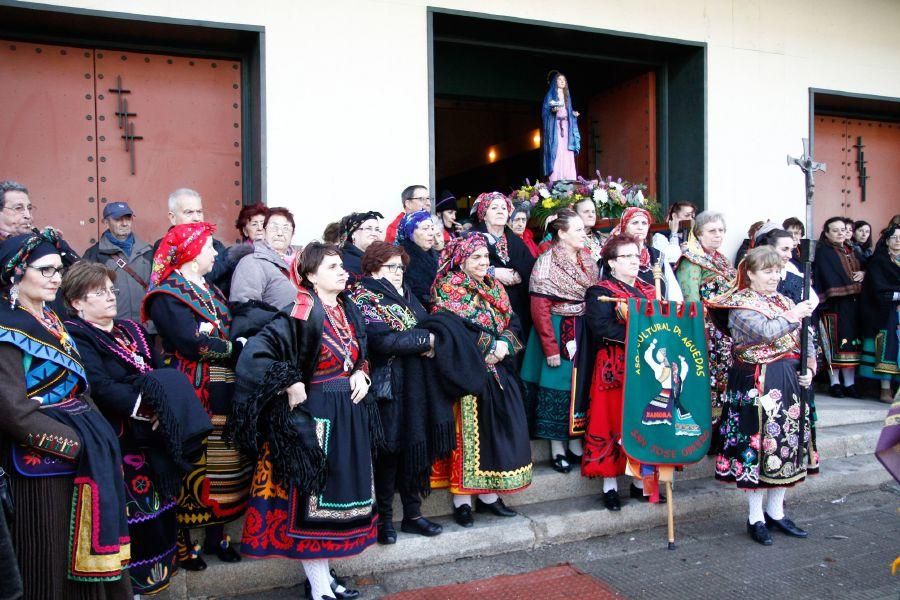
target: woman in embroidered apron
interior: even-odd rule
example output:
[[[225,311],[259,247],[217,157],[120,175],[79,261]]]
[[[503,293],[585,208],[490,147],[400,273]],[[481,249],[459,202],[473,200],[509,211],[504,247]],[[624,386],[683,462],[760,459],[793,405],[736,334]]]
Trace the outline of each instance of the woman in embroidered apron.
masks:
[[[865,274],[860,264],[859,258],[851,247],[845,243],[848,237],[843,217],[832,217],[825,221],[816,251],[813,266],[813,281],[817,292],[822,301],[819,311],[826,359],[829,364],[830,396],[861,398],[855,387],[855,372],[861,357],[862,337],[860,325],[860,297]]]
[[[724,240],[726,228],[724,218],[720,213],[705,211],[697,215],[687,243],[682,252],[682,259],[678,266],[676,274],[685,302],[702,302],[705,306],[727,292],[733,285],[737,272],[727,258],[719,252]],[[717,430],[716,424],[721,415],[728,381],[728,370],[732,364],[731,347],[731,338],[715,325],[707,310],[705,324],[710,375],[713,436]]]
[[[586,334],[582,320],[585,310],[584,296],[587,289],[598,282],[598,268],[585,246],[585,228],[582,220],[572,209],[562,209],[547,226],[551,239],[551,248],[537,259],[530,281],[532,318],[534,325],[526,346],[521,374],[529,406],[535,411],[534,434],[537,438],[550,440],[552,466],[559,473],[571,472],[572,463],[581,463],[582,441],[586,419],[590,365]]]
[[[295,260],[290,269],[299,291],[292,307],[279,313],[259,334],[251,338],[237,365],[238,386],[231,435],[238,447],[258,455],[248,511],[244,526],[242,549],[246,556],[300,559],[307,577],[311,598],[355,598],[359,592],[345,588],[329,569],[329,559],[356,556],[376,541],[378,520],[374,495],[372,451],[381,445],[381,428],[374,398],[368,394],[369,385],[365,323],[345,290],[348,278],[337,246],[312,241]]]
[[[81,358],[60,318],[44,304],[55,300],[63,271],[58,233],[49,228],[43,232],[10,237],[0,245],[0,377],[0,464],[9,474],[16,515],[11,528],[26,600],[131,600],[133,593],[129,577],[125,574],[130,558],[125,490],[121,472],[122,459],[115,432],[86,395],[87,383]]]
[[[508,218],[512,210],[512,202],[498,191],[480,194],[471,208],[475,223],[472,230],[484,233],[488,245],[491,277],[504,286],[512,307],[521,325],[522,334],[526,340],[531,328],[530,299],[528,287],[531,273],[535,260],[525,243],[508,227]]]
[[[159,362],[144,328],[132,320],[116,319],[117,303],[114,283],[117,273],[100,264],[82,261],[70,267],[62,281],[61,292],[69,307],[78,315],[66,321],[66,326],[78,345],[94,400],[102,413],[117,431],[123,458],[127,516],[132,546],[132,560],[129,571],[135,593],[151,595],[166,589],[176,568],[177,497],[182,477],[189,471],[201,452],[203,441],[212,429],[209,417],[196,400],[192,387],[183,373],[172,369],[154,369]]]
[[[813,442],[813,423],[810,407],[801,396],[801,387],[809,387],[816,367],[814,351],[810,341],[808,363],[799,375],[799,332],[802,318],[810,316],[815,306],[810,300],[796,304],[776,291],[781,277],[782,260],[774,249],[766,245],[752,249],[745,255],[738,289],[714,304],[714,310],[728,309],[728,326],[734,341],[734,363],[729,372],[728,391],[717,437],[715,475],[717,480],[736,483],[737,487],[748,491],[749,517],[746,527],[752,539],[764,545],[772,545],[772,540],[767,525],[795,537],[804,538],[808,535],[784,515],[784,500],[786,489],[804,480],[805,476],[818,471],[818,457]],[[763,510],[764,490],[768,490],[767,509]]]
[[[518,323],[503,286],[488,273],[489,261],[487,242],[482,234],[472,233],[451,241],[444,249],[433,291],[436,312],[444,311],[460,316],[481,351],[489,377],[481,394],[462,396],[455,407],[457,443],[449,462],[435,468],[449,480],[437,483],[448,486],[453,496],[455,521],[463,527],[472,526],[472,494],[478,494],[475,509],[506,517],[515,516],[516,512],[508,508],[497,494],[518,491],[530,485],[532,478],[531,452],[521,386],[514,357],[522,348]]]
[[[617,511],[621,508],[616,477],[626,474],[626,459],[621,442],[627,306],[625,302],[601,302],[601,298],[619,299],[640,298],[651,300],[655,297],[655,287],[639,278],[640,252],[638,242],[631,236],[621,234],[609,237],[603,249],[604,279],[587,291],[585,320],[591,344],[596,351],[593,368],[584,452],[581,468],[582,475],[589,478],[603,477],[603,502],[608,510]],[[659,501],[658,492],[653,486],[644,486],[640,467],[635,467],[635,479],[642,487],[631,484],[630,495],[642,501]],[[649,481],[655,482],[655,471],[651,469],[646,473]]]
[[[180,527],[178,557],[181,567],[190,570],[202,570],[207,566],[190,538],[190,528],[205,528],[204,553],[215,553],[223,562],[235,562],[241,559],[224,533],[224,525],[240,517],[246,507],[253,465],[237,451],[228,446],[222,438],[231,410],[235,378],[233,367],[242,346],[242,340],[229,341],[231,316],[221,290],[205,281],[204,276],[212,269],[216,254],[212,245],[215,226],[202,222],[177,225],[171,228],[161,242],[155,256],[150,288],[143,304],[144,321],[152,319],[161,338],[165,354],[164,364],[182,371],[192,383],[197,398],[212,420],[213,429],[208,438],[206,452],[183,481],[177,514]]]

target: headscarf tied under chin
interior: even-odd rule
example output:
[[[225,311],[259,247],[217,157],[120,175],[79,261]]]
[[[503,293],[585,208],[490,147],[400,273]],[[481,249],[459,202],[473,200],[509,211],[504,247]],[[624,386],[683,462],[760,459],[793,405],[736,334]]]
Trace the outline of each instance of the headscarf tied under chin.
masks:
[[[476,199],[472,207],[471,212],[478,220],[483,222],[487,211],[491,205],[495,200],[502,199],[506,204],[508,215],[512,213],[513,209],[513,205],[509,198],[500,192],[494,191],[480,194]]]
[[[216,231],[216,225],[206,222],[176,225],[172,227],[162,239],[154,257],[150,281],[150,288],[156,287],[168,277],[176,268],[197,257],[203,248],[208,238]]]
[[[415,231],[419,224],[431,218],[430,212],[425,210],[422,210],[404,215],[400,221],[397,228],[397,235],[394,244],[399,246],[403,240],[412,239]]]
[[[619,222],[611,231],[607,241],[618,235],[624,233],[627,228],[628,223],[636,217],[642,215],[646,218],[648,225],[653,221],[648,210],[638,207],[629,207],[625,209]],[[646,240],[640,240],[640,265],[646,268],[650,263],[650,254],[647,248]]]
[[[60,234],[54,229],[49,227],[41,231],[18,235],[7,239],[0,244],[0,284],[8,285],[20,280],[24,273],[27,265],[47,255],[61,253],[60,245],[62,240]]]
[[[487,243],[486,239],[481,233],[475,232],[471,232],[457,238],[453,238],[447,244],[441,254],[435,281],[440,279],[449,272],[454,269],[458,269],[473,253],[482,248],[487,248]]]
[[[352,236],[362,225],[365,221],[373,219],[384,219],[383,215],[375,211],[370,211],[366,212],[355,212],[342,218],[341,223],[339,239],[339,246],[343,247],[348,244],[352,244]]]

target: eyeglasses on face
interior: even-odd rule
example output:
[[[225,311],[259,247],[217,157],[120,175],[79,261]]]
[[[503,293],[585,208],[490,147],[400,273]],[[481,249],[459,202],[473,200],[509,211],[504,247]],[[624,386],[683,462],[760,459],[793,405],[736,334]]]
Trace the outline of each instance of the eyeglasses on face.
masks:
[[[19,204],[12,206],[4,206],[2,210],[8,210],[19,215],[25,214],[26,212],[31,213],[34,211],[34,206],[31,204]]]
[[[270,224],[266,228],[266,229],[275,233],[293,233],[294,227],[289,224],[282,225]]]
[[[91,292],[85,294],[85,298],[100,298],[105,297],[114,296],[119,293],[119,288],[113,287]]]
[[[361,231],[373,233],[380,233],[383,231],[381,227],[374,226],[363,226],[358,229],[358,231]]]
[[[61,277],[65,272],[65,268],[61,266],[59,267],[51,266],[37,267],[29,266],[28,268],[39,271],[43,277],[50,280],[53,276],[58,275]]]
[[[418,196],[410,198],[410,200],[414,200],[424,202],[432,202],[433,198],[429,196],[422,197]]]
[[[389,272],[394,273],[401,273],[405,272],[406,268],[403,264],[384,264],[382,268],[386,268]]]
[[[616,258],[633,259],[638,259],[640,258],[640,254],[634,253],[630,253],[628,254],[621,254],[616,256]]]

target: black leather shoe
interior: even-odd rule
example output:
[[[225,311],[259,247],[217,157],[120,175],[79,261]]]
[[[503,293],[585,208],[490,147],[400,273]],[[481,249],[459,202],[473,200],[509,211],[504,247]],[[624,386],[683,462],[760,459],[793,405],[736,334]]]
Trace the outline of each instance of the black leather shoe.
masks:
[[[555,455],[552,461],[552,465],[553,469],[560,473],[564,473],[565,474],[571,472],[572,468],[571,464],[567,460],[565,456],[561,455]]]
[[[359,597],[360,592],[357,590],[347,588],[344,581],[336,576],[333,568],[330,572],[332,580],[331,589],[335,596],[323,596],[321,600],[352,600]],[[304,583],[305,598],[312,599],[312,589],[308,578]],[[345,588],[343,592],[338,592],[336,589],[339,585]]]
[[[392,522],[386,522],[378,525],[378,536],[377,540],[379,544],[386,545],[395,544],[397,539],[397,533]]]
[[[643,490],[637,487],[633,482],[630,486],[629,493],[630,497],[637,500],[641,502],[650,502],[650,497],[644,495]],[[659,503],[666,503],[667,499],[665,495],[661,491],[659,494]]]
[[[401,531],[408,533],[421,535],[427,537],[431,537],[439,535],[443,530],[442,526],[423,517],[419,517],[414,519],[403,519],[401,523]]]
[[[489,504],[484,502],[478,497],[476,500],[476,512],[490,512],[499,517],[513,517],[517,515],[517,512],[505,506],[502,498],[498,498],[494,503]]]
[[[758,522],[751,524],[748,521],[747,526],[747,531],[751,538],[758,543],[767,546],[773,545],[773,541],[767,528],[763,522]]]
[[[179,568],[188,571],[198,572],[207,569],[207,563],[198,555],[192,555],[192,557],[184,560],[179,560],[178,563]]]
[[[844,396],[857,399],[861,399],[863,397],[856,389],[855,385],[851,385],[849,386],[843,386],[843,392]]]
[[[471,506],[465,503],[464,505],[454,508],[454,519],[459,526],[466,527],[472,527],[474,523]]]
[[[779,520],[772,519],[766,512],[765,514],[765,524],[773,527],[790,536],[800,538],[808,538],[808,532],[800,528],[790,519],[786,517]]]
[[[214,548],[204,547],[204,553],[209,554],[214,554],[218,557],[220,561],[228,563],[235,563],[241,561],[241,557],[230,542],[230,536],[226,535]]]
[[[602,498],[603,503],[607,510],[612,511],[620,511],[621,507],[619,495],[617,490],[610,490],[603,493]]]
[[[578,465],[582,464],[583,455],[578,455],[574,453],[569,449],[567,447],[566,452],[566,460],[571,466]]]
[[[843,387],[838,384],[832,384],[829,389],[829,395],[836,398],[843,398],[844,394]]]

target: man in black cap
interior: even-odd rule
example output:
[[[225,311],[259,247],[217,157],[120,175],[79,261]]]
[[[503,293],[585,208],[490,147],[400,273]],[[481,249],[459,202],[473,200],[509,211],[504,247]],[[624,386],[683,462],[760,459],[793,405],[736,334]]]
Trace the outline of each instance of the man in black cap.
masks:
[[[101,236],[99,241],[88,249],[83,256],[85,260],[104,264],[116,273],[117,318],[124,318],[140,322],[140,306],[148,287],[153,262],[153,250],[149,243],[137,238],[133,232],[133,223],[134,213],[126,202],[112,202],[104,206],[103,219],[107,229]]]

